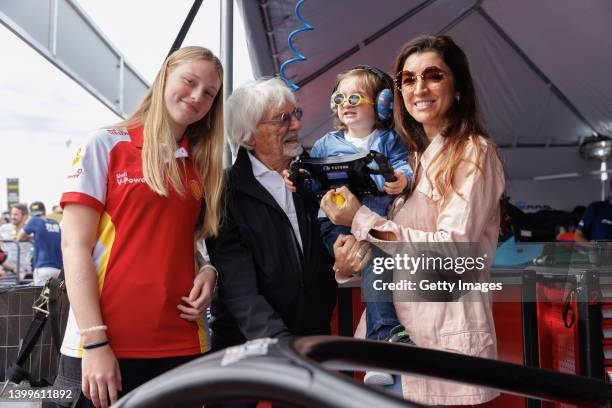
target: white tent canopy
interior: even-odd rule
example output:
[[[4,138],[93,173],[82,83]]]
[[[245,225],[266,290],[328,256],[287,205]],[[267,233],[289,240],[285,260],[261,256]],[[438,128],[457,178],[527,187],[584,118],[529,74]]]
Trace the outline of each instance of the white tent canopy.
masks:
[[[297,95],[305,111],[301,136],[305,145],[309,146],[332,127],[332,119],[328,99],[338,73],[358,64],[373,65],[389,72],[396,54],[403,43],[417,35],[427,33],[442,33],[452,36],[468,55],[481,109],[490,133],[502,149],[510,182],[508,191],[517,199],[566,209],[578,204],[585,204],[599,197],[599,182],[594,179],[578,179],[544,182],[531,181],[532,177],[545,174],[576,172],[582,173],[599,168],[599,163],[583,161],[576,148],[583,138],[595,134],[612,135],[612,41],[612,2],[608,0],[387,0],[383,1],[355,0],[306,0],[301,8],[301,17],[315,28],[295,35],[293,45],[308,58],[287,66],[285,75],[300,86]],[[250,53],[255,76],[278,74],[279,65],[295,56],[286,43],[289,34],[301,26],[294,13],[295,0],[237,0],[245,20]]]

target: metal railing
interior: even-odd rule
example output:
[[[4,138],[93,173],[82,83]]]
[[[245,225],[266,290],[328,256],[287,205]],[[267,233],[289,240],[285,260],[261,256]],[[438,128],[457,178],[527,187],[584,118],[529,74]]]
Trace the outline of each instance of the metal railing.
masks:
[[[421,375],[500,390],[504,392],[545,400],[576,404],[581,407],[612,407],[612,386],[602,380],[554,372],[547,370],[407,345],[325,336],[314,336],[295,339],[260,339],[205,356],[166,373],[148,382],[122,398],[115,407],[160,407],[233,400],[261,399],[304,407],[355,408],[388,407],[422,407],[423,405],[411,402],[358,382],[331,369],[351,370],[374,369],[412,375]]]

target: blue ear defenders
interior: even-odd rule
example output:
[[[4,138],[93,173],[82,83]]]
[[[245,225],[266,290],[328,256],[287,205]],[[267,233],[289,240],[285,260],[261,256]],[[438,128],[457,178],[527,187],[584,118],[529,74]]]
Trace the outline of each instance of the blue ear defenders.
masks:
[[[388,124],[392,119],[393,99],[393,80],[388,74],[378,68],[365,65],[359,65],[350,69],[349,71],[356,70],[365,70],[375,75],[382,80],[385,85],[385,88],[379,92],[375,99],[375,103],[374,105],[377,117],[381,122]],[[333,95],[336,91],[339,84],[337,82],[332,92],[332,97],[330,100],[330,107],[332,111],[336,112],[336,107],[333,101]]]

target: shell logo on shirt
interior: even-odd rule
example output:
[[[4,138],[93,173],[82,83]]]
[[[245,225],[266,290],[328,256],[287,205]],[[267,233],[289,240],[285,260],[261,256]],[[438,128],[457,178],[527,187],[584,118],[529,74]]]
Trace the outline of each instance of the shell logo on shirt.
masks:
[[[192,179],[189,183],[193,196],[198,200],[202,199],[203,195],[203,192],[202,187],[198,181]]]
[[[74,174],[71,174],[66,177],[69,179],[75,179],[80,177],[83,172],[83,170],[82,168],[78,168]]]
[[[131,177],[129,176],[127,171],[123,171],[115,174],[116,181],[118,186],[129,184],[140,183],[145,183],[145,178],[143,177]]]
[[[81,150],[80,146],[77,150],[76,155],[72,162],[72,166],[76,166],[81,160]]]

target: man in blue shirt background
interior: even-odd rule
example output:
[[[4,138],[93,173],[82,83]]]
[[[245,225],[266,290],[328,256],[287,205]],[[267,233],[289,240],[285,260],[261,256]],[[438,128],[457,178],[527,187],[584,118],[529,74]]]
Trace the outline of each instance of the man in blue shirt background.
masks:
[[[33,281],[34,285],[44,285],[49,278],[58,276],[63,266],[61,250],[61,232],[59,224],[54,220],[45,217],[45,205],[41,202],[33,202],[30,206],[31,219],[27,223],[19,235],[19,240],[34,240],[34,266]]]
[[[609,200],[605,201],[592,202],[585,211],[582,218],[577,226],[575,240],[578,242],[584,242],[600,240],[612,240],[612,205]]]

